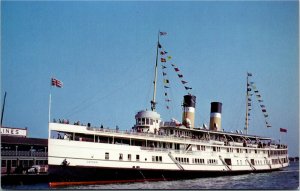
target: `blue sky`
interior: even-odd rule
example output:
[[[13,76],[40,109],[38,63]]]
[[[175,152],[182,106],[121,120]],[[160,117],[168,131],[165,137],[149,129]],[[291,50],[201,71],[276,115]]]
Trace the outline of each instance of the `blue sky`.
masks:
[[[140,109],[150,109],[150,102],[152,94],[152,83],[158,30],[165,31],[168,35],[161,37],[161,43],[172,57],[172,62],[178,66],[189,86],[193,88],[191,93],[197,96],[196,113],[196,125],[209,124],[210,101],[218,101],[223,102],[222,127],[228,131],[244,128],[245,112],[246,72],[252,72],[252,78],[260,92],[267,110],[272,128],[267,129],[264,125],[264,118],[258,102],[253,101],[249,133],[279,138],[279,128],[286,128],[289,132],[281,135],[282,141],[290,145],[290,156],[298,155],[299,143],[299,30],[299,5],[297,1],[242,2],[238,1],[226,2],[193,1],[189,2],[101,2],[97,1],[85,2],[33,2],[1,1],[1,101],[3,101],[4,91],[8,92],[3,124],[12,127],[28,127],[30,137],[47,137],[48,109],[49,93],[52,93],[52,118],[68,119],[72,122],[77,120],[97,126],[103,125],[113,128],[117,125],[122,129],[129,129],[135,124],[134,116]],[[171,110],[165,110],[161,70],[158,74],[157,110],[165,122],[173,117],[181,121],[181,110],[182,96],[186,93],[172,68],[168,68],[168,75],[170,82]],[[63,82],[64,88],[50,88],[50,77],[55,77]]]

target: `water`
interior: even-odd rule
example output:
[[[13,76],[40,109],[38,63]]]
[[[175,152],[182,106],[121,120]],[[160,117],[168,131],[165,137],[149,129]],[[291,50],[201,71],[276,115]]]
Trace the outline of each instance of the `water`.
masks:
[[[56,188],[60,190],[65,189],[86,189],[90,190],[109,189],[186,189],[227,189],[251,189],[260,190],[264,189],[271,190],[276,190],[280,189],[284,190],[291,189],[299,189],[299,163],[291,162],[290,166],[281,171],[277,171],[269,173],[254,173],[243,175],[231,176],[227,176],[211,178],[201,178],[189,180],[168,181],[150,182],[131,183],[125,184],[94,185],[73,186]],[[47,183],[41,183],[43,184],[25,185],[14,185],[2,187],[4,189],[20,189],[25,190],[46,189],[50,189]]]

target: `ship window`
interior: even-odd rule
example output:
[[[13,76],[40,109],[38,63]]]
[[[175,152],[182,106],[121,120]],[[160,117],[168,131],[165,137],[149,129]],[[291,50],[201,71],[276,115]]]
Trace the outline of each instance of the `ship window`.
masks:
[[[105,154],[105,159],[108,160],[109,160],[109,153],[107,151]]]
[[[255,150],[255,154],[257,154],[257,150]]]
[[[146,118],[146,124],[149,125],[150,124],[149,119],[150,118]]]
[[[136,155],[136,161],[139,161],[140,157],[139,155]]]
[[[153,119],[150,119],[150,125],[153,125]]]
[[[131,161],[131,154],[128,154],[128,161]]]
[[[6,160],[2,160],[1,167],[6,167]]]
[[[119,155],[119,160],[123,160],[123,154],[121,152]]]
[[[215,152],[216,151],[216,147],[213,147],[213,151]]]
[[[141,118],[138,118],[138,124],[141,125]]]
[[[197,145],[197,150],[200,150],[200,145]]]
[[[145,118],[142,118],[142,125],[145,125]]]
[[[159,156],[159,161],[162,162],[162,156]]]

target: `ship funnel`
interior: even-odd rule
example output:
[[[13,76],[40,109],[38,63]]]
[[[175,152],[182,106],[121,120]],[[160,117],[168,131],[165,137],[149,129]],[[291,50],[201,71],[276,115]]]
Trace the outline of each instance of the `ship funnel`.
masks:
[[[184,125],[189,128],[194,128],[194,120],[195,112],[196,96],[194,96],[189,94],[184,96],[183,105],[183,112],[182,121],[183,125]]]
[[[215,131],[219,131],[223,130],[221,128],[221,119],[222,107],[222,103],[218,102],[211,102],[211,106],[210,121],[210,130]]]

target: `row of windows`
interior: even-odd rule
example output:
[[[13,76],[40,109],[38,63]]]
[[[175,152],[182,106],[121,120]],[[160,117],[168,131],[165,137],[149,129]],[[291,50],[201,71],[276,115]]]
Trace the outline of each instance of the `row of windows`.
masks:
[[[189,158],[181,157],[175,157],[175,158],[178,162],[183,163],[189,164]],[[253,162],[252,160],[253,165],[259,165],[268,164],[269,162],[270,161],[262,160],[254,160]],[[204,159],[194,158],[192,159],[192,163],[197,164],[205,164],[205,160]],[[26,160],[24,161],[20,161],[20,165],[21,164],[24,166],[29,166],[33,165],[33,161]],[[162,156],[152,156],[152,162],[162,162]],[[215,159],[208,159],[207,162],[207,164],[218,164],[218,161]],[[36,164],[40,165],[47,164],[47,161],[43,160],[38,160],[37,159]],[[17,161],[16,160],[12,160],[10,164],[11,164],[11,167],[16,167],[17,163]],[[280,164],[280,161],[277,159],[272,159],[272,164]],[[2,160],[2,167],[6,167],[7,165],[7,160]],[[132,160],[132,155],[130,154],[127,155],[127,160],[130,161]],[[105,159],[108,160],[109,160],[109,154],[107,151],[105,154]],[[242,160],[237,160],[237,165],[243,165],[243,164]],[[123,160],[123,154],[121,153],[119,153],[119,160]],[[140,161],[140,155],[136,155],[135,159],[137,160],[135,161]],[[281,161],[286,164],[287,160],[288,159],[284,158]],[[245,164],[247,164],[247,160],[245,160]],[[147,158],[145,158],[145,161],[147,161]]]
[[[202,145],[197,145],[197,150],[205,151],[205,149],[206,147]]]
[[[226,151],[229,153],[233,153],[235,149],[236,153],[251,153],[252,151],[251,149],[247,149],[235,148],[237,149],[230,148],[226,148]],[[281,151],[271,151],[271,155],[283,154],[287,154],[287,151],[285,150]],[[204,151],[206,150],[206,146],[201,145],[197,145],[197,150]],[[213,146],[212,148],[213,152],[221,152],[221,147],[217,147]],[[268,151],[262,151],[255,149],[254,152],[256,154],[261,154],[259,153],[266,154],[268,153]]]
[[[213,151],[216,152],[220,152],[220,147],[212,147]]]
[[[218,164],[218,161],[215,159],[208,159],[207,162],[209,164]]]
[[[176,160],[181,163],[189,163],[189,158],[179,157],[175,157]]]
[[[204,164],[204,159],[194,158],[192,159],[192,163],[200,164]]]
[[[132,158],[131,154],[128,154],[127,156],[127,160],[130,161],[132,160]],[[123,153],[119,153],[119,160],[123,160]],[[109,160],[109,153],[107,153],[109,152],[105,153],[105,159],[108,160]],[[136,155],[136,161],[139,161],[140,157],[139,155]]]
[[[273,155],[282,155],[287,154],[287,150],[273,151],[272,149],[270,152],[271,157]]]
[[[136,122],[137,122],[138,125],[153,125],[154,122],[158,123],[158,120],[154,120],[149,118],[138,118]]]
[[[288,159],[286,158],[283,158],[279,159],[272,159],[272,164],[276,164],[287,163],[288,161]]]
[[[19,165],[25,167],[29,167],[33,165],[47,165],[48,163],[48,161],[46,160],[35,160],[37,161],[31,160],[19,160]],[[17,161],[18,160],[1,160],[1,167],[6,167],[8,166],[12,167],[16,167],[18,166]]]
[[[162,162],[162,156],[152,156],[152,161],[155,162]]]

